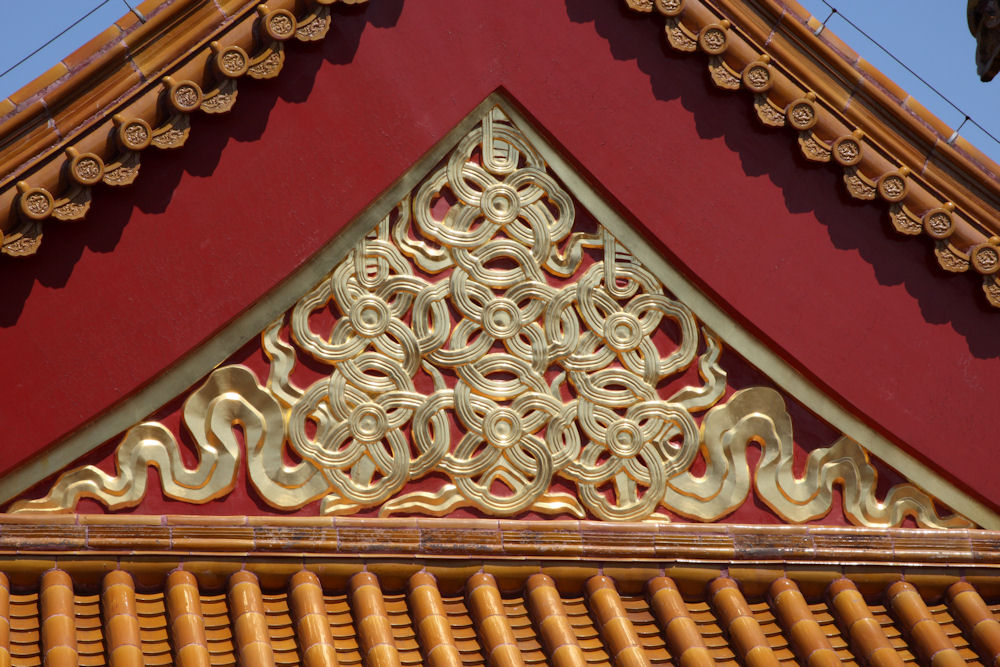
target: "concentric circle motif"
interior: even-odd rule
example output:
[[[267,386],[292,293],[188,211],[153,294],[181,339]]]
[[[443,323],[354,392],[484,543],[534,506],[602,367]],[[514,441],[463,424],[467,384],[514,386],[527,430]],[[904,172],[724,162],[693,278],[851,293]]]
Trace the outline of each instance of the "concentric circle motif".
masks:
[[[495,223],[503,225],[511,223],[517,219],[520,211],[517,192],[509,185],[502,183],[496,183],[488,186],[482,194],[481,205],[482,212],[487,219]]]
[[[625,312],[616,312],[606,318],[604,328],[604,335],[609,346],[618,351],[634,350],[641,342],[643,335],[638,319],[632,314]]]
[[[520,312],[517,306],[512,300],[501,297],[489,302],[483,309],[482,324],[484,331],[489,335],[495,338],[507,338],[517,333],[520,328]]]
[[[151,141],[152,131],[148,123],[144,120],[140,118],[134,118],[120,125],[118,129],[118,138],[125,149],[137,151],[147,147]]]
[[[941,208],[930,210],[924,217],[923,224],[925,232],[934,239],[944,239],[949,237],[954,231],[954,223],[952,215],[947,209]]]
[[[616,456],[624,459],[631,458],[638,454],[643,445],[642,435],[638,425],[630,419],[620,419],[609,426],[607,431],[606,442],[609,451]]]
[[[993,245],[986,243],[976,247],[971,251],[970,256],[973,267],[981,274],[986,275],[991,275],[1000,271],[1000,251]]]
[[[490,411],[484,419],[483,432],[484,437],[492,446],[503,449],[511,446],[517,443],[523,435],[523,427],[520,417],[513,409],[501,407]]]
[[[378,336],[385,332],[389,325],[391,316],[389,308],[385,301],[375,296],[369,295],[362,296],[351,306],[349,316],[352,325],[359,334],[366,337],[373,337]]]
[[[742,75],[743,84],[750,90],[754,92],[764,92],[772,86],[772,80],[770,67],[766,63],[760,62],[753,62],[746,67]]]
[[[844,166],[851,166],[860,162],[862,157],[862,147],[858,140],[852,136],[849,135],[838,138],[833,144],[833,153],[834,157],[838,163]]]
[[[788,120],[793,127],[798,130],[803,131],[810,129],[815,125],[818,119],[815,104],[810,100],[806,98],[800,98],[790,103],[787,109],[786,114]]]
[[[359,404],[352,412],[348,422],[348,426],[352,435],[358,442],[371,443],[377,442],[384,437],[388,429],[388,420],[385,410],[381,405],[371,402]]]

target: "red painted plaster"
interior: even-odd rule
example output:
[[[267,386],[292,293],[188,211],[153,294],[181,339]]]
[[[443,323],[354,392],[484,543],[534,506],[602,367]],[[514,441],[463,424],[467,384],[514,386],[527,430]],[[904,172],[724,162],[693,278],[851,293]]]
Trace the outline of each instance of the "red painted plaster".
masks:
[[[472,3],[461,0],[377,1],[361,11],[336,8],[333,31],[321,46],[291,45],[283,74],[274,82],[241,81],[236,109],[223,117],[196,116],[188,146],[174,152],[145,151],[138,183],[126,189],[97,188],[89,218],[79,223],[50,223],[38,257],[0,260],[0,347],[4,352],[0,413],[5,450],[0,470],[5,473],[152,378],[265,292],[346,224],[488,94],[502,85],[665,248],[743,321],[752,323],[777,349],[892,438],[998,507],[991,381],[1000,374],[1000,317],[976,297],[968,276],[947,276],[934,265],[929,244],[893,235],[883,206],[849,200],[835,168],[810,164],[798,155],[794,134],[760,126],[746,95],[714,89],[701,56],[674,53],[665,45],[658,19],[632,14],[617,2],[508,0],[502,3]]]

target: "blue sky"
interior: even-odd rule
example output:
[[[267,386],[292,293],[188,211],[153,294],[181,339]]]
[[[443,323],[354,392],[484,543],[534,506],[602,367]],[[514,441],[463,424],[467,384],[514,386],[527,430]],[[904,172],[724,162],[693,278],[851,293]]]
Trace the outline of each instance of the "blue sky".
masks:
[[[49,69],[63,58],[130,11],[129,3],[136,5],[140,0],[67,0],[35,0],[31,2],[4,2],[4,20],[0,22],[0,72],[6,72],[0,78],[0,98],[6,97]],[[49,45],[19,65],[20,60],[71,26],[73,26]],[[47,17],[48,21],[40,21],[39,17]],[[72,25],[85,16],[76,26]],[[16,65],[12,71],[6,71]]]
[[[1000,79],[987,85],[979,81],[975,69],[974,57],[975,41],[966,29],[965,2],[932,0],[798,0],[804,7],[821,20],[830,16],[826,26],[953,128],[961,125],[966,113],[995,137],[1000,137]],[[30,3],[7,3],[0,27],[0,72],[5,71],[40,46],[89,13],[87,17],[29,59],[0,77],[0,98],[5,97],[32,80],[130,10],[139,0],[36,0]],[[1000,145],[970,122],[962,126],[961,135],[1000,163]],[[886,48],[951,101],[951,105],[896,63],[867,38],[852,27],[848,19]],[[49,23],[39,23],[38,16],[53,17]],[[831,16],[831,4],[839,10]]]
[[[830,5],[838,8],[826,25],[864,58],[875,65],[952,128],[958,128],[967,114],[995,137],[1000,138],[1000,78],[987,84],[978,80],[975,63],[975,41],[967,29],[966,2],[949,0],[797,0],[821,21],[830,15]],[[962,127],[961,135],[1000,163],[1000,145],[969,122]],[[958,111],[909,73],[849,24],[847,19],[892,53],[964,112]]]

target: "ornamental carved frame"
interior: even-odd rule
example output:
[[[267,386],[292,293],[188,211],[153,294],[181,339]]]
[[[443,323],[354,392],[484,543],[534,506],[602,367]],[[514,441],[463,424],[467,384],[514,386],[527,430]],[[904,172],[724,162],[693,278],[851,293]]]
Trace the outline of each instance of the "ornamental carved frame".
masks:
[[[297,273],[179,366],[41,459],[0,481],[0,495],[11,499],[50,471],[63,473],[44,498],[16,502],[14,512],[68,512],[83,497],[95,498],[111,510],[138,505],[146,492],[146,467],[156,465],[167,497],[196,504],[230,493],[244,457],[257,495],[277,510],[290,510],[322,498],[321,513],[347,515],[376,506],[384,516],[402,512],[439,516],[464,505],[501,518],[529,511],[622,521],[657,519],[659,504],[684,517],[712,522],[744,503],[750,483],[744,447],[754,441],[763,449],[753,482],[758,497],[787,522],[807,522],[830,512],[833,485],[842,484],[844,514],[857,525],[889,527],[910,515],[925,527],[991,526],[996,517],[834,403],[738,325],[676,271],[560,155],[505,94],[495,92],[358,219]],[[811,451],[804,476],[793,474],[792,425],[780,393],[763,387],[745,388],[722,402],[726,373],[717,361],[723,344],[732,348],[845,435],[829,447]],[[184,421],[198,445],[199,463],[186,468],[173,433],[156,422],[135,422],[204,377],[184,405]],[[260,336],[271,365],[266,382],[238,363],[210,370],[253,336]],[[113,476],[93,466],[64,470],[69,462],[125,429]],[[882,502],[875,497],[876,468],[867,462],[869,450],[916,483],[894,486]],[[330,367],[330,374],[305,389],[289,379],[299,354]],[[683,387],[670,396],[658,393],[657,384],[697,362],[703,384]],[[432,471],[447,474],[453,482],[433,492],[402,492],[406,483]],[[657,349],[650,337],[666,317],[680,333],[674,350]],[[340,317],[328,335],[312,331],[309,317],[335,303]],[[579,201],[599,221],[596,231],[576,228],[573,201]],[[555,475],[575,484],[576,495],[548,490]],[[687,470],[700,450],[709,467],[697,476]],[[941,517],[931,498],[943,500],[961,515]],[[245,455],[229,428],[237,422],[246,434]],[[458,445],[450,445],[449,420],[461,423]],[[412,379],[423,371],[431,386],[418,391]],[[286,464],[286,445],[302,462]],[[499,481],[511,492],[498,495],[490,489]],[[586,249],[594,249],[593,264],[583,264]],[[446,383],[442,371],[458,376],[458,383]],[[455,202],[438,212],[447,195]],[[700,429],[691,414],[704,414]]]

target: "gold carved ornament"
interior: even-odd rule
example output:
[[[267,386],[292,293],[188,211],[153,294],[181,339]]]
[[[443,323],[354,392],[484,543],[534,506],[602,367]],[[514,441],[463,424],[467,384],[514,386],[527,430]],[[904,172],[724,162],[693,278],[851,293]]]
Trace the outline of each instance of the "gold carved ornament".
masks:
[[[747,499],[752,481],[757,496],[787,522],[806,522],[831,511],[834,485],[841,486],[845,516],[860,526],[894,526],[908,516],[928,527],[971,526],[962,515],[938,516],[932,498],[911,484],[894,485],[883,501],[876,497],[876,470],[862,446],[847,437],[809,453],[802,477],[793,472],[792,422],[779,392],[760,386],[737,391],[724,402],[727,375],[719,365],[722,343],[602,226],[586,231],[576,219],[574,203],[530,142],[497,106],[459,143],[442,166],[432,173],[286,314],[262,331],[262,345],[271,363],[265,385],[244,365],[218,367],[184,402],[183,421],[197,446],[198,465],[186,468],[175,436],[159,422],[144,422],[129,430],[117,448],[115,475],[87,465],[62,474],[44,498],[16,502],[11,511],[72,511],[81,497],[93,498],[113,510],[139,505],[146,492],[147,467],[157,466],[166,497],[201,504],[230,493],[244,457],[252,486],[268,506],[289,511],[321,499],[321,513],[349,514],[377,506],[382,514],[443,514],[469,506],[489,516],[512,516],[531,511],[619,521],[666,520],[661,507],[693,520],[712,521],[731,513]],[[307,387],[299,387],[291,376],[305,354],[327,374]],[[338,318],[329,333],[315,330],[313,315],[332,307]],[[408,484],[433,474],[449,479],[434,491],[406,489]],[[666,392],[696,362],[701,383]],[[752,475],[745,454],[750,443],[763,452]],[[707,465],[703,475],[690,471],[699,452]],[[233,430],[243,429],[245,452]]]

